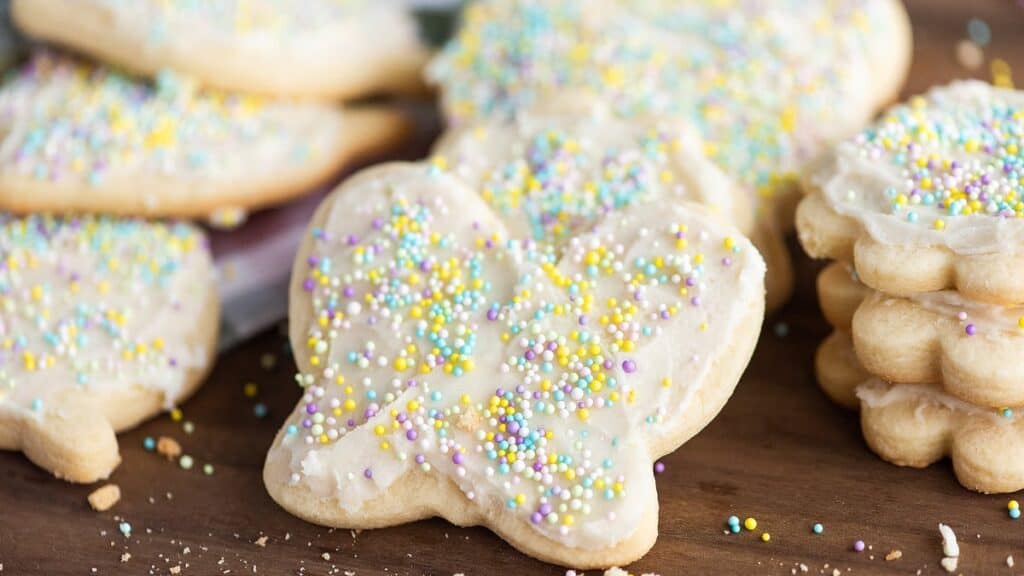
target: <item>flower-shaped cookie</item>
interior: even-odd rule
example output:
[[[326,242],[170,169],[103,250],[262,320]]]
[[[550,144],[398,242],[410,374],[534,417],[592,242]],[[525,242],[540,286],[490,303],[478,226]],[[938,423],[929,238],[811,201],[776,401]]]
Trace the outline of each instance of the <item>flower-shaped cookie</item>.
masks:
[[[89,217],[63,219],[46,216],[13,217],[0,215],[0,449],[19,450],[38,465],[69,481],[90,482],[107,477],[120,461],[115,433],[133,426],[190,395],[197,388],[212,362],[218,326],[218,308],[212,264],[203,234],[189,225]]]
[[[888,296],[861,285],[846,265],[836,263],[825,269],[819,278],[819,292],[822,310],[836,329],[850,332],[860,362],[869,373],[890,382],[936,384],[949,394],[968,402],[994,408],[1024,404],[1024,369],[1021,365],[1021,348],[1024,344],[1024,307],[1005,307],[968,300],[953,291],[927,292],[904,297]]]
[[[763,261],[747,240],[698,205],[635,203],[596,223],[586,232],[559,245],[511,236],[499,216],[470,186],[433,165],[391,165],[371,169],[351,179],[323,203],[298,254],[293,276],[290,325],[304,396],[268,454],[264,478],[271,496],[292,513],[320,524],[361,528],[385,526],[436,515],[460,525],[484,524],[521,550],[547,561],[578,566],[606,566],[633,561],[651,548],[657,533],[657,500],[651,463],[699,431],[723,406],[751,355],[763,313]]]
[[[351,98],[381,91],[422,92],[421,70],[428,52],[419,40],[417,27],[407,7],[397,0],[217,0],[189,1],[137,0],[15,0],[10,7],[15,24],[28,35],[63,45],[133,72],[154,76],[164,69],[175,69],[209,87],[262,95],[334,99]]]
[[[824,389],[838,402],[848,407],[860,409],[862,433],[869,447],[883,459],[901,466],[925,467],[948,455],[959,482],[967,488],[984,493],[1005,493],[1024,489],[1024,443],[1024,408],[995,410],[970,404],[943,392],[937,386],[918,384],[891,384],[866,375],[858,364],[848,337],[837,331],[823,344],[818,353],[819,379]]]
[[[333,175],[349,159],[384,147],[404,133],[406,124],[397,112],[368,109],[343,110],[326,105],[266,101],[259,98],[199,90],[183,78],[164,72],[150,85],[109,70],[81,64],[66,57],[39,53],[3,82],[0,95],[0,209],[21,213],[37,211],[86,212],[160,216],[209,216],[218,210],[259,208],[308,192]]]
[[[853,262],[863,283],[887,294],[900,295],[954,289],[967,299],[1008,306],[1024,302],[1024,186],[1024,94],[970,80],[935,89],[889,111],[878,123],[839,147],[804,179],[809,196],[801,203],[797,216],[800,240],[810,255]]]

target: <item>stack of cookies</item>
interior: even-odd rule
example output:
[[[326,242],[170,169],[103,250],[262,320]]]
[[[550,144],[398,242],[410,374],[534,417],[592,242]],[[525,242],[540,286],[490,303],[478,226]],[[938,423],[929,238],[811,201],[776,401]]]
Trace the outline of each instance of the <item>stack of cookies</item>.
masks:
[[[818,286],[822,309],[835,331],[818,349],[816,368],[820,384],[837,403],[861,410],[863,433],[871,449],[895,464],[922,467],[948,455],[963,486],[982,492],[1008,492],[1024,489],[1024,408],[1024,350],[1024,112],[1024,93],[972,81],[941,87],[889,110],[876,124],[838,147],[805,177],[806,196],[796,213],[800,242],[811,256],[836,260],[819,275]]]
[[[40,466],[69,481],[88,482],[107,477],[120,461],[115,433],[176,404],[196,390],[215,358],[219,306],[211,254],[203,230],[193,225],[159,219],[187,217],[227,224],[239,222],[246,212],[316,190],[351,158],[395,143],[407,126],[399,112],[378,107],[343,108],[330,102],[382,91],[420,91],[419,70],[426,56],[410,14],[395,2],[265,1],[164,2],[157,0],[15,0],[11,6],[13,21],[26,35],[79,53],[38,47],[0,87],[0,449],[20,450]]]

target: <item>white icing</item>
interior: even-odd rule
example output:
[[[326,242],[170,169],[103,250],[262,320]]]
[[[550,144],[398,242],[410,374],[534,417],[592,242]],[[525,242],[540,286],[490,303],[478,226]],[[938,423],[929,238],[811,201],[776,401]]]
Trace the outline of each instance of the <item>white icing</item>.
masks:
[[[172,74],[161,74],[152,86],[101,68],[87,67],[65,57],[38,53],[0,88],[0,173],[3,177],[85,185],[101,193],[111,186],[134,187],[145,179],[171,178],[182,184],[174,188],[175,193],[201,199],[223,192],[227,182],[279,181],[281,172],[308,164],[321,155],[334,154],[341,136],[341,115],[325,105],[263,101],[259,98],[198,91],[193,83]],[[138,194],[148,194],[144,186]]]
[[[1024,240],[1024,222],[1017,207],[1024,171],[1019,153],[1009,153],[1006,146],[1018,146],[1024,133],[1024,92],[998,89],[978,81],[964,81],[935,89],[910,104],[896,107],[865,133],[838,146],[834,154],[812,176],[812,182],[821,189],[828,204],[836,213],[855,219],[873,239],[885,244],[907,246],[943,246],[958,254],[971,255],[1016,251]],[[951,215],[950,210],[925,199],[929,193],[941,199],[942,190],[965,190],[966,181],[982,175],[990,180],[968,195],[967,201],[978,200],[980,212],[972,215]],[[929,168],[908,162],[908,147],[912,142],[916,156],[934,158],[935,167]],[[1010,201],[1010,215],[1000,212],[993,199],[1011,192],[1016,200]],[[913,178],[919,173],[929,180],[927,188]],[[1008,162],[1019,162],[1012,172],[1004,172],[1004,164]],[[916,136],[926,131],[939,134],[939,138],[925,138]],[[999,127],[993,132],[983,126],[998,120]],[[977,148],[968,149],[965,142],[978,142]],[[935,229],[935,220],[942,220],[942,230]],[[957,169],[950,167],[955,160],[961,167]],[[985,150],[985,143],[991,143],[992,149]],[[899,205],[901,194],[907,201]]]
[[[59,417],[49,404],[74,389],[103,400],[131,388],[157,391],[169,409],[184,390],[189,369],[206,367],[213,355],[196,336],[212,291],[212,266],[202,233],[186,225],[169,226],[128,221],[76,219],[74,224],[36,216],[21,220],[6,216],[0,227],[0,374],[0,411],[41,418]]]

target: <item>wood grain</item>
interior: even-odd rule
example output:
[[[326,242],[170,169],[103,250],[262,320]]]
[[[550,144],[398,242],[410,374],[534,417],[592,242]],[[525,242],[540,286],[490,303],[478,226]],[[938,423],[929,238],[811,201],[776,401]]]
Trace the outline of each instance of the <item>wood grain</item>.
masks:
[[[803,563],[812,575],[840,569],[843,574],[941,574],[938,522],[950,523],[962,540],[961,569],[965,574],[1010,574],[1005,557],[1015,553],[1024,567],[1024,521],[1016,523],[1006,516],[1006,496],[984,496],[961,490],[945,462],[924,470],[901,469],[881,462],[867,450],[860,435],[856,416],[830,404],[815,385],[812,372],[813,349],[828,331],[817,309],[813,289],[814,264],[798,258],[798,291],[791,305],[769,321],[753,363],[727,408],[703,433],[664,461],[668,469],[658,477],[661,507],[659,540],[652,552],[630,570],[677,574],[789,574]],[[263,490],[260,473],[266,448],[299,395],[283,336],[273,331],[223,356],[208,384],[183,410],[196,427],[190,436],[166,415],[120,438],[124,462],[112,479],[122,488],[123,500],[109,512],[93,512],[85,500],[94,487],[71,486],[53,479],[17,454],[0,453],[0,575],[169,574],[175,566],[185,575],[240,574],[484,574],[565,574],[564,570],[523,557],[484,529],[459,529],[437,520],[359,534],[329,530],[301,522],[276,507]],[[966,35],[967,20],[979,16],[992,27],[993,41],[985,55],[1002,57],[1019,71],[1018,83],[1024,82],[1024,10],[1013,1],[916,0],[909,2],[916,33],[915,63],[907,94],[971,73],[956,62],[955,43]],[[197,463],[187,472],[142,448],[143,437],[174,436]],[[723,535],[724,521],[730,515],[757,517],[757,533]],[[245,398],[242,386],[249,381],[259,385],[258,399]],[[864,539],[872,548],[860,555],[850,550],[853,540]],[[259,359],[269,353],[279,359],[276,368],[264,370]],[[117,532],[122,518],[134,527],[130,539]],[[270,408],[262,420],[252,412],[257,400]],[[789,327],[789,335],[779,338],[772,329],[781,321]],[[883,557],[896,548],[903,558],[887,563]],[[814,521],[826,526],[820,537],[810,533]],[[211,477],[200,470],[207,461],[216,467]],[[772,534],[769,544],[757,539],[763,529]],[[265,548],[254,543],[266,535]],[[988,77],[986,68],[972,75]]]

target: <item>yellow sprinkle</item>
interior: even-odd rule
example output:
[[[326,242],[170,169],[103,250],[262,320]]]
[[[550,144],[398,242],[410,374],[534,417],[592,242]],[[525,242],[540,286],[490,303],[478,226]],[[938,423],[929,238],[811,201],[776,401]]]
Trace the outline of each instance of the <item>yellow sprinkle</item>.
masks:
[[[183,414],[181,410],[176,408],[171,411],[170,414],[172,421],[177,422],[182,420]]]
[[[764,532],[761,536],[761,540],[764,542],[769,542],[771,538],[770,534],[768,532]]]
[[[744,520],[744,527],[748,530],[752,530],[756,529],[757,525],[756,519],[752,517],[749,517]]]

